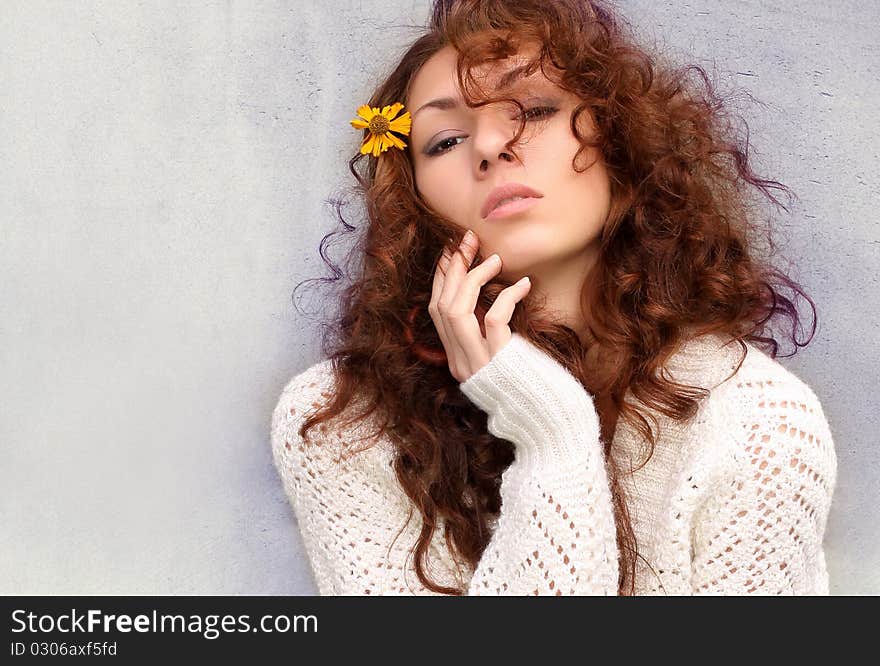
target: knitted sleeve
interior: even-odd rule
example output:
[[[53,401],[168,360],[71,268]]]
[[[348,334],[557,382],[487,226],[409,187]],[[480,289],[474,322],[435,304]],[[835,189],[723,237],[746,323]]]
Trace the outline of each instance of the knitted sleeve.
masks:
[[[501,487],[502,509],[495,531],[470,581],[468,595],[617,595],[618,583],[618,556],[613,505],[601,442],[599,421],[591,395],[562,365],[516,332],[508,343],[484,366],[459,386],[464,394],[488,415],[487,426],[491,433],[515,444],[515,460],[502,474]]]
[[[733,464],[721,491],[710,498],[695,516],[693,544],[692,594],[732,595],[755,594],[797,595],[828,594],[828,584],[823,551],[823,538],[837,477],[837,461],[830,429],[818,399],[807,385],[798,380],[793,382],[751,382],[747,403],[754,406],[749,412],[750,417],[739,425],[739,445],[733,448]]]

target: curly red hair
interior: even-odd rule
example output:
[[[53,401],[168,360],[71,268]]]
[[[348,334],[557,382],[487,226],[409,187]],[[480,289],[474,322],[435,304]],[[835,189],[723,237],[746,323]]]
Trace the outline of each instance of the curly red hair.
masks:
[[[376,108],[404,99],[419,68],[440,49],[451,44],[458,53],[458,78],[469,106],[494,101],[471,92],[471,68],[521,52],[525,44],[537,45],[533,65],[561,72],[559,84],[582,99],[570,123],[583,148],[598,147],[611,177],[612,206],[601,236],[601,252],[582,288],[582,304],[590,316],[588,336],[555,322],[529,297],[515,311],[509,325],[562,363],[595,398],[613,403],[621,418],[631,421],[653,450],[656,438],[640,406],[623,402],[627,390],[642,404],[683,422],[692,417],[708,390],[667,382],[658,371],[688,335],[717,332],[762,346],[775,359],[779,347],[768,327],[774,318],[789,317],[794,347],[807,345],[793,336],[800,322],[797,309],[781,288],[803,295],[815,312],[814,304],[797,284],[769,263],[774,246],[769,223],[762,227],[755,192],[781,206],[769,189],[789,190],[778,182],[757,177],[748,163],[748,134],[742,139],[725,104],[701,66],[677,66],[637,45],[631,30],[604,2],[581,0],[456,0],[435,2],[428,31],[411,45],[369,101]],[[463,594],[465,590],[439,585],[426,575],[428,545],[442,518],[446,544],[475,568],[491,536],[487,521],[501,511],[499,479],[514,457],[513,445],[486,432],[486,415],[464,398],[449,370],[443,348],[427,310],[436,263],[444,247],[461,240],[463,229],[438,215],[417,195],[409,150],[389,150],[378,159],[355,153],[348,166],[358,183],[354,192],[366,202],[363,232],[349,254],[351,284],[339,294],[341,312],[326,325],[322,349],[333,362],[336,390],[329,402],[305,421],[299,434],[307,439],[309,429],[342,413],[357,394],[367,400],[346,421],[350,423],[379,413],[377,434],[386,433],[396,445],[395,471],[398,481],[422,517],[422,529],[413,550],[417,575],[425,586],[439,593]],[[615,469],[609,469],[621,557],[619,594],[633,594],[638,546]],[[321,254],[338,281],[344,273],[324,255],[325,243],[335,234],[358,231],[342,214],[343,200],[331,200],[345,232],[332,232],[321,240]],[[477,310],[482,315],[506,284],[495,279],[483,288]],[[581,113],[590,113],[599,132],[593,137],[581,137],[577,120]],[[611,432],[602,426],[606,457],[612,444]]]

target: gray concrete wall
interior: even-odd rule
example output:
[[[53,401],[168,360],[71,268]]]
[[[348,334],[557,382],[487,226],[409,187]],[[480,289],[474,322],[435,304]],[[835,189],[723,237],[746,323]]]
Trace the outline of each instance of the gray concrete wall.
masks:
[[[0,5],[0,347],[0,594],[295,594],[316,592],[268,447],[269,414],[286,379],[318,359],[317,330],[294,310],[289,294],[300,279],[325,275],[316,245],[335,223],[321,199],[350,183],[345,162],[360,140],[347,123],[391,61],[426,18],[429,3],[412,0],[309,2],[49,2],[5,0]],[[877,2],[798,0],[786,3],[628,0],[618,5],[643,34],[748,91],[764,104],[746,109],[761,174],[787,183],[801,198],[782,220],[795,273],[818,303],[820,324],[815,342],[786,364],[814,387],[833,426],[840,459],[839,483],[826,540],[833,594],[880,593],[876,444],[878,221],[878,122],[880,59],[875,39],[880,13]]]

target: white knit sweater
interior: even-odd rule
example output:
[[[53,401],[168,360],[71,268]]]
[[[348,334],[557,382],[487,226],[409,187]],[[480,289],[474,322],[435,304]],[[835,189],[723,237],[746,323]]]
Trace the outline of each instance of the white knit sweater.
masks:
[[[751,594],[828,595],[823,537],[836,481],[837,461],[829,425],[815,393],[789,370],[750,343],[741,369],[729,380],[743,351],[736,341],[724,346],[721,336],[705,335],[688,340],[666,365],[666,376],[680,383],[712,389],[692,421],[683,426],[651,408],[660,426],[659,440],[649,463],[635,470],[647,452],[632,424],[620,417],[612,446],[638,545],[636,593],[642,595]],[[468,595],[616,595],[619,565],[614,516],[598,419],[592,397],[564,367],[516,332],[511,339],[486,365],[459,386],[465,395],[488,415],[488,431],[515,444],[515,461],[502,473],[500,517],[476,570],[451,555],[442,536],[443,520],[432,538],[428,568],[433,579],[447,585],[466,585]],[[270,419],[273,458],[294,513],[319,591],[323,595],[435,594],[417,579],[410,553],[421,528],[421,516],[399,486],[391,466],[395,451],[388,438],[355,454],[349,449],[373,430],[363,423],[343,430],[323,424],[309,432],[316,444],[303,443],[297,432],[307,412],[322,404],[333,391],[329,360],[321,361],[289,380]],[[645,407],[628,393],[627,400]]]

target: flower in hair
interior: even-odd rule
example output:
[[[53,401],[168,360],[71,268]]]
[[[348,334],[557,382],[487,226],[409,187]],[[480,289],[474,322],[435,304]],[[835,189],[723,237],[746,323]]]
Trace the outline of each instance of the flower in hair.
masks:
[[[383,107],[381,111],[376,107],[362,105],[357,112],[359,117],[350,121],[351,125],[357,129],[366,129],[370,131],[360,148],[361,154],[371,154],[377,157],[391,146],[401,149],[406,148],[406,143],[396,136],[392,132],[408,137],[411,127],[411,117],[408,111],[397,117],[397,113],[405,106],[401,103],[397,103]]]

